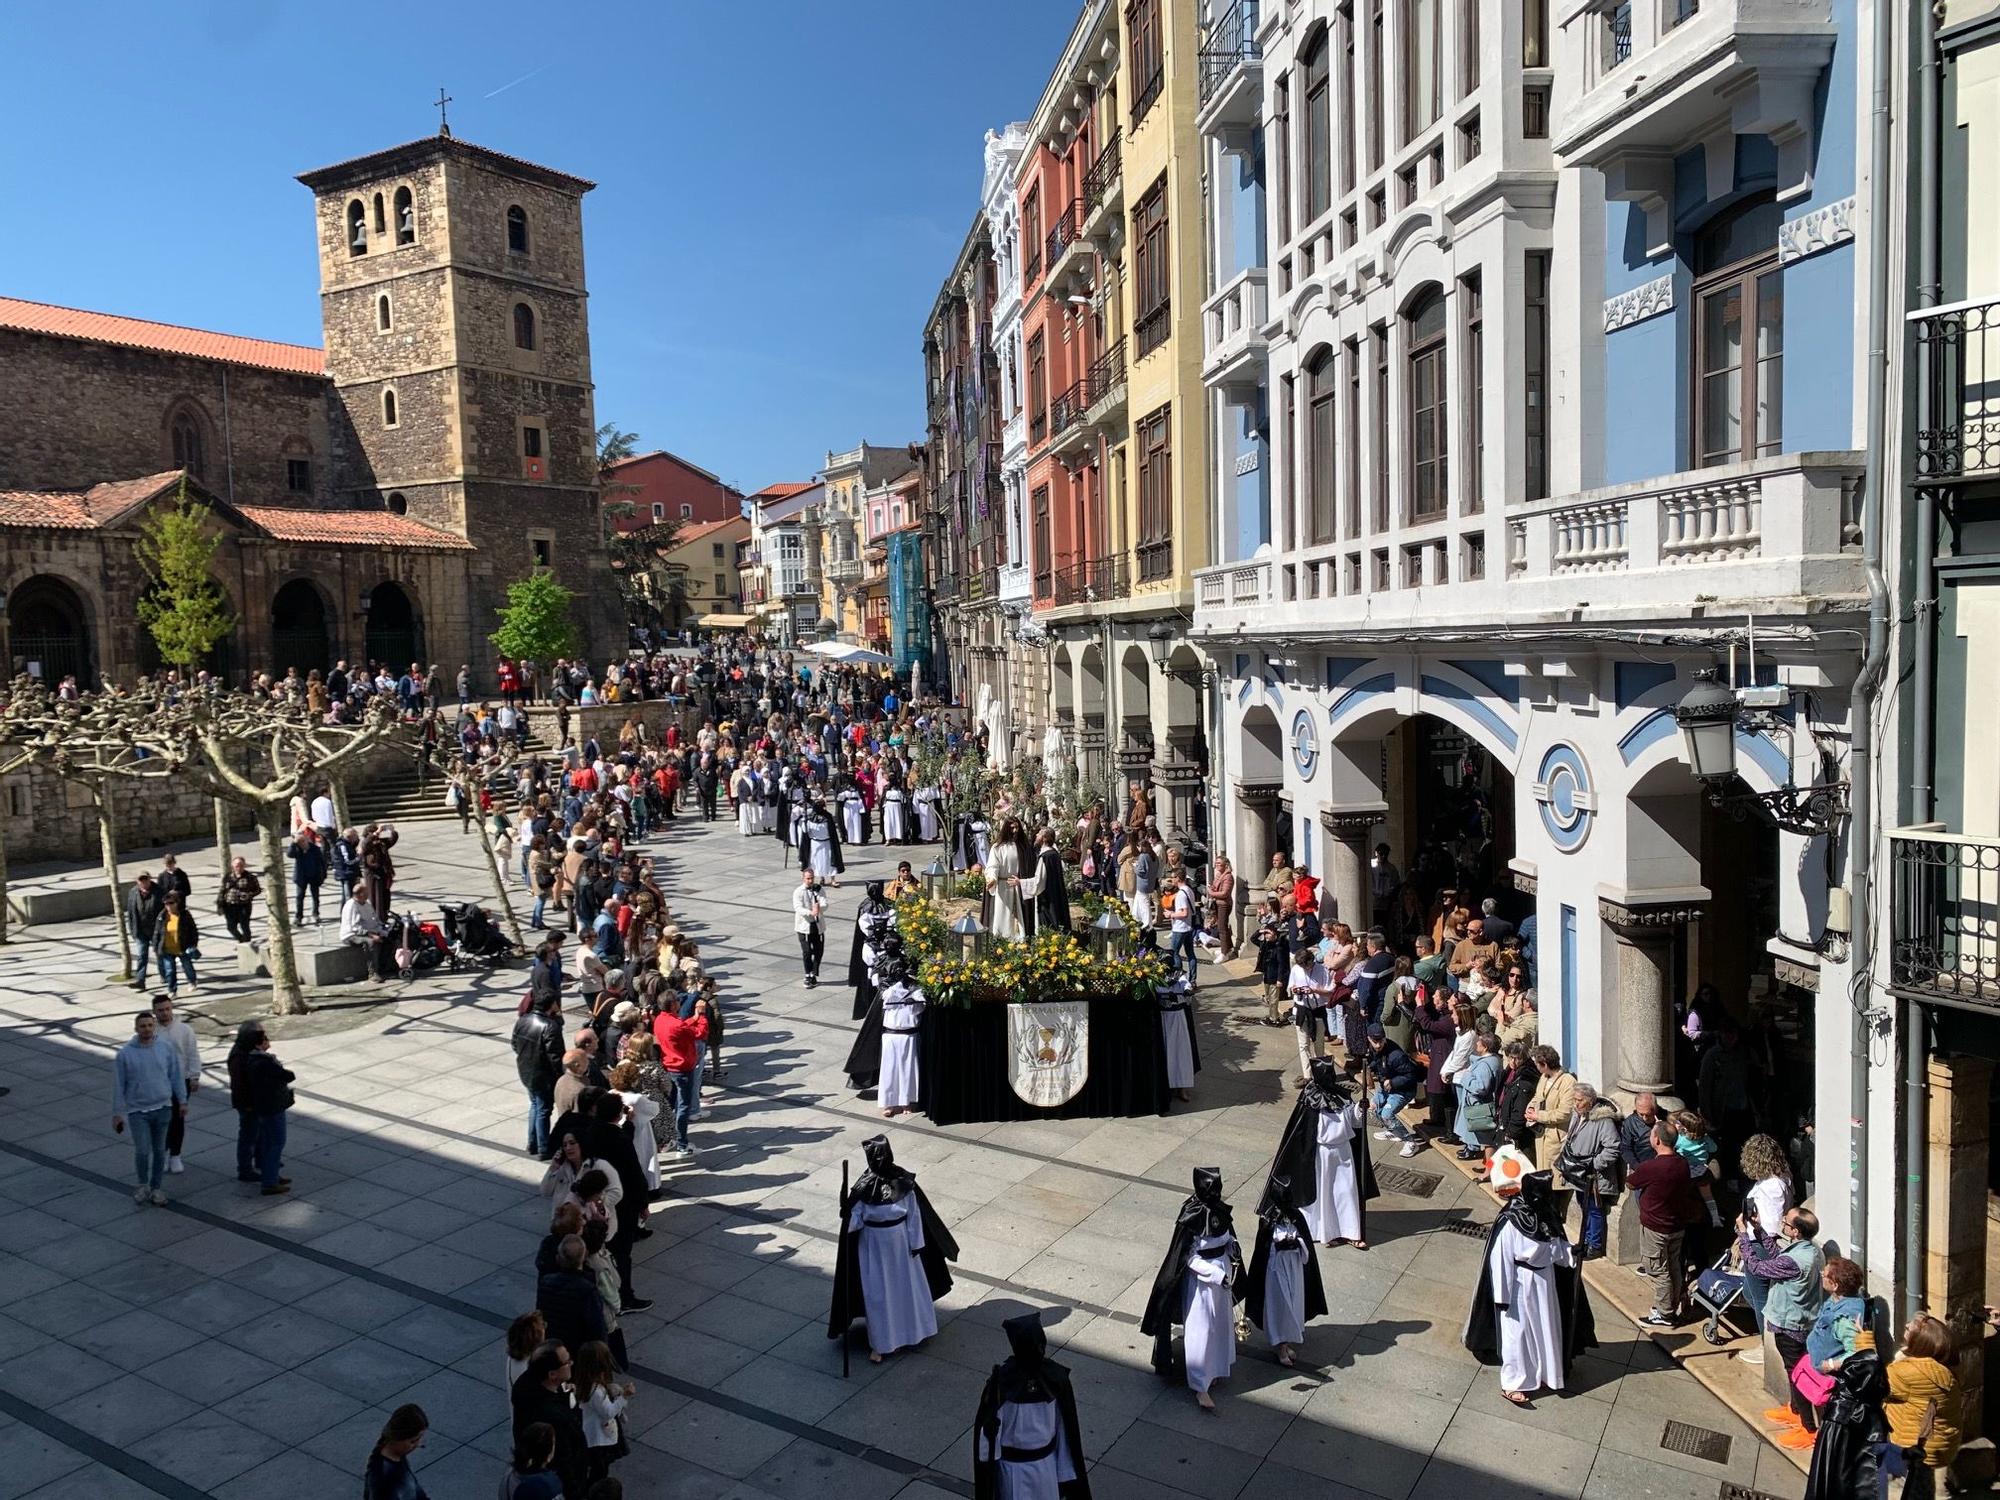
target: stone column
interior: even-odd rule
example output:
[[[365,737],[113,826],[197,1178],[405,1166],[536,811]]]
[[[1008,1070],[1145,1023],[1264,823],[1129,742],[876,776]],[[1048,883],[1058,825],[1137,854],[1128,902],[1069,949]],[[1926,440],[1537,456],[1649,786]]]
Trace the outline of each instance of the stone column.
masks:
[[[1672,997],[1670,991],[1673,934],[1682,926],[1700,919],[1698,904],[1678,900],[1646,905],[1640,897],[1623,902],[1600,897],[1598,914],[1616,938],[1617,1104],[1628,1111],[1639,1092],[1655,1093],[1663,1110],[1673,1107]],[[1640,1221],[1634,1194],[1624,1193],[1612,1208],[1607,1228],[1607,1256],[1618,1265],[1636,1265],[1640,1258]],[[1542,1039],[1549,1042],[1559,1035],[1559,1020],[1550,1020]],[[1557,1018],[1560,1000],[1540,1006],[1543,1016]],[[1546,957],[1540,968],[1545,976],[1554,972]],[[1783,1367],[1767,1347],[1767,1355],[1778,1369]],[[1564,1058],[1565,1065],[1573,1067],[1576,1059]]]
[[[1926,1194],[1927,1200],[1926,1310],[1948,1323],[1961,1348],[1979,1349],[1986,1341],[1982,1310],[1990,1296],[1987,1280],[1987,1190],[1990,1135],[1988,1104],[1995,1064],[1986,1059],[1967,1056],[1932,1056],[1928,1061]],[[1984,1360],[1976,1356],[1958,1361],[1958,1408],[1962,1437],[1968,1440],[1984,1437]],[[1978,1460],[1990,1470],[1993,1460],[1990,1445],[1978,1444]]]
[[[1672,999],[1669,990],[1672,968],[1672,941],[1677,929],[1700,918],[1700,907],[1691,903],[1631,904],[1600,897],[1599,914],[1616,938],[1617,1033],[1618,1053],[1616,1088],[1625,1096],[1621,1103],[1629,1107],[1631,1097],[1641,1092],[1673,1093]]]
[[[1101,796],[1107,777],[1108,738],[1102,715],[1087,714],[1075,732],[1075,744],[1080,767],[1080,775],[1084,786]],[[1059,717],[1067,731],[1072,722],[1068,713],[1059,711]]]
[[[1233,864],[1238,878],[1235,905],[1239,946],[1246,944],[1255,924],[1262,883],[1267,877],[1273,844],[1272,834],[1280,788],[1274,784],[1236,784]]]
[[[1163,835],[1172,839],[1192,835],[1195,829],[1194,802],[1201,783],[1200,765],[1194,754],[1195,744],[1189,731],[1174,731],[1169,735],[1164,756],[1153,761],[1150,768],[1151,781],[1160,789],[1160,805],[1155,809]]]
[[[1325,889],[1332,897],[1334,918],[1347,923],[1358,935],[1368,930],[1373,920],[1369,859],[1369,837],[1386,815],[1386,805],[1371,805],[1358,807],[1326,808],[1319,818],[1326,835]]]
[[[1146,791],[1155,817],[1160,815],[1159,800],[1155,794],[1152,777],[1154,748],[1149,725],[1145,720],[1125,720],[1121,726],[1119,742],[1113,756],[1116,784],[1110,803],[1111,814],[1122,822],[1128,814],[1127,797],[1130,784],[1137,781]]]

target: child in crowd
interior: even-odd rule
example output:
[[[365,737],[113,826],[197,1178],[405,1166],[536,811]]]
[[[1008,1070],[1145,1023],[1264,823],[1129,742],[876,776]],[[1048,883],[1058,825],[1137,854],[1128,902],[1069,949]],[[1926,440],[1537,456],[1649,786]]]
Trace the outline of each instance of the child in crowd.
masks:
[[[1672,1115],[1671,1123],[1678,1132],[1676,1150],[1685,1162],[1704,1203],[1711,1227],[1720,1228],[1723,1222],[1714,1194],[1713,1184],[1715,1159],[1717,1148],[1704,1118],[1697,1111],[1685,1110]]]
[[[606,1477],[612,1464],[628,1451],[621,1418],[636,1388],[629,1382],[619,1383],[608,1346],[599,1340],[584,1344],[574,1355],[574,1386],[582,1416],[588,1452],[588,1472],[592,1483]]]

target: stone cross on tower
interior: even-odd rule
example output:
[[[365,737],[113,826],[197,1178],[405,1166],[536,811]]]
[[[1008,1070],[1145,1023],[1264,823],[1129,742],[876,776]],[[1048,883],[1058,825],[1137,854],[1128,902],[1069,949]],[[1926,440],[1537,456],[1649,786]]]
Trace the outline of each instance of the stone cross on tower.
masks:
[[[434,102],[440,113],[440,122],[439,135],[445,137],[451,137],[451,132],[449,127],[446,106],[453,101],[441,85],[438,99]]]

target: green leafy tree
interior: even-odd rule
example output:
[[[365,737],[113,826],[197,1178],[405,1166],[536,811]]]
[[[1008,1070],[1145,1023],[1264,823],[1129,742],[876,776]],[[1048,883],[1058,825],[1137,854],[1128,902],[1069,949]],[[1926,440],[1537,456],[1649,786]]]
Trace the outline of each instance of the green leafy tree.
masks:
[[[570,655],[575,649],[575,630],[570,611],[573,595],[545,570],[540,570],[508,586],[508,604],[495,612],[501,619],[500,627],[489,638],[497,651],[510,659],[545,662]]]
[[[595,429],[600,472],[613,464],[635,456],[638,437],[636,433],[620,430],[615,422],[606,422]]]
[[[151,632],[163,663],[188,670],[205,661],[236,624],[222,589],[211,578],[208,567],[221,539],[208,531],[209,508],[189,498],[184,477],[172,508],[155,510],[143,525],[135,550],[152,583],[137,602],[139,617]]]

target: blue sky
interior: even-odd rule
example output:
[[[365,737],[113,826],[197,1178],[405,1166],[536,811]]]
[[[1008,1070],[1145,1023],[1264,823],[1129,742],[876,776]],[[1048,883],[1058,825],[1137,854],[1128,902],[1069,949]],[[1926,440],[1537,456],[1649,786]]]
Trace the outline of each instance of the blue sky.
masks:
[[[437,87],[448,89],[455,135],[597,181],[585,217],[598,413],[747,487],[810,476],[828,449],[921,436],[921,324],[978,205],[984,130],[1029,115],[1079,9],[1079,0],[774,0],[769,3],[310,5],[269,0],[94,1],[9,8],[9,88],[0,98],[1,294],[296,342],[320,342],[309,195],[295,174],[434,131]]]

